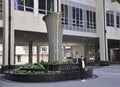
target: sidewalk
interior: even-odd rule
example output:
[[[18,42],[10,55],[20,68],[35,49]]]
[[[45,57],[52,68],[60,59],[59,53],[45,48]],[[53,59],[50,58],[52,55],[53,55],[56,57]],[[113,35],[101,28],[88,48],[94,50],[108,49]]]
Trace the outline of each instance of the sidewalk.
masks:
[[[94,68],[94,74],[99,76],[96,78],[94,78],[86,79],[86,82],[82,82],[79,80],[74,80],[66,81],[56,82],[40,83],[29,83],[17,82],[6,80],[0,77],[0,87],[120,87],[120,65],[109,65],[111,66],[102,67],[98,67]]]

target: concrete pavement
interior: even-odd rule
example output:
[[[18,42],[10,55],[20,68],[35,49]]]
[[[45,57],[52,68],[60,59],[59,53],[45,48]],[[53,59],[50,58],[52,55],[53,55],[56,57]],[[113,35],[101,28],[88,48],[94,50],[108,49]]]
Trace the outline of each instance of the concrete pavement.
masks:
[[[120,65],[109,65],[111,66],[101,67],[94,68],[94,74],[98,76],[99,77],[95,78],[86,79],[86,82],[82,82],[79,80],[74,80],[66,81],[56,82],[40,83],[29,83],[17,82],[6,80],[0,77],[0,87],[120,87]]]

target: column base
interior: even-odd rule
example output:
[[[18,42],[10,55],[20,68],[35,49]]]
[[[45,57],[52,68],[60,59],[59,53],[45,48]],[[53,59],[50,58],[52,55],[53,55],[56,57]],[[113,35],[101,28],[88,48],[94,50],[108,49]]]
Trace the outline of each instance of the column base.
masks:
[[[109,61],[100,61],[99,65],[100,63],[100,66],[109,66]]]

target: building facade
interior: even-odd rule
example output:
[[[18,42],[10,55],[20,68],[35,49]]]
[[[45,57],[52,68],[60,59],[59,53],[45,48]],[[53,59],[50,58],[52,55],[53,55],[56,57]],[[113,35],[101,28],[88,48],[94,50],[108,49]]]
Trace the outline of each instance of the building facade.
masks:
[[[17,64],[19,62],[18,61],[22,63],[33,62],[40,62],[40,60],[45,58],[45,61],[48,61],[48,42],[46,25],[44,21],[43,22],[43,17],[47,14],[58,11],[62,12],[61,25],[62,23],[63,33],[63,46],[62,48],[63,58],[69,57],[76,58],[76,55],[79,59],[82,55],[86,58],[86,62],[89,62],[91,60],[95,60],[95,62],[100,62],[101,65],[108,65],[109,62],[120,62],[120,11],[120,7],[119,3],[115,2],[111,2],[111,0],[0,0],[0,34],[1,54],[2,56],[0,60],[3,65],[13,64]],[[19,49],[16,47],[20,46],[24,47],[25,52],[20,54]],[[19,56],[25,53],[26,52],[27,57],[19,58]],[[33,52],[35,49],[35,55]],[[19,53],[16,53],[16,49],[17,51]],[[34,55],[36,56],[34,59]],[[45,51],[42,53],[40,52]]]

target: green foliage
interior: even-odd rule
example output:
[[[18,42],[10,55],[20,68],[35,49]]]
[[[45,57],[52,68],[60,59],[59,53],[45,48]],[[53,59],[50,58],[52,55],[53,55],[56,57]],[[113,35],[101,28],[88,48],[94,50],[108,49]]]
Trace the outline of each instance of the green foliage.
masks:
[[[29,63],[27,64],[26,64],[21,68],[26,69],[45,69],[43,65],[39,63],[40,64],[33,64]]]
[[[13,69],[12,72],[14,74],[26,74],[27,71],[23,70],[20,70],[20,68],[15,68],[17,69]]]
[[[49,74],[60,74],[62,72],[60,71],[50,71],[46,72],[42,71],[31,71],[21,70],[18,68],[14,69],[10,72],[14,74],[18,74],[31,75],[36,75]]]
[[[37,64],[33,64],[37,67],[39,68],[37,69],[45,69],[45,67],[40,63],[35,63]]]
[[[54,64],[59,64],[59,61],[57,60],[55,60],[51,63]]]
[[[74,63],[72,59],[67,59],[67,61],[63,63],[66,64],[73,64]]]
[[[40,64],[48,64],[48,62],[46,62],[43,60],[41,60]]]
[[[111,0],[112,2],[116,2],[120,3],[120,0]]]
[[[11,73],[15,74],[19,74],[30,75],[35,75],[39,74],[37,75],[46,74],[58,74],[62,72],[58,71],[49,71],[45,72],[44,70],[39,70],[40,69],[45,69],[43,65],[40,63],[33,64],[29,63],[30,64],[26,64],[22,67],[18,68],[12,70]],[[58,61],[55,61],[54,64],[58,64]],[[36,70],[37,68],[38,70]]]

